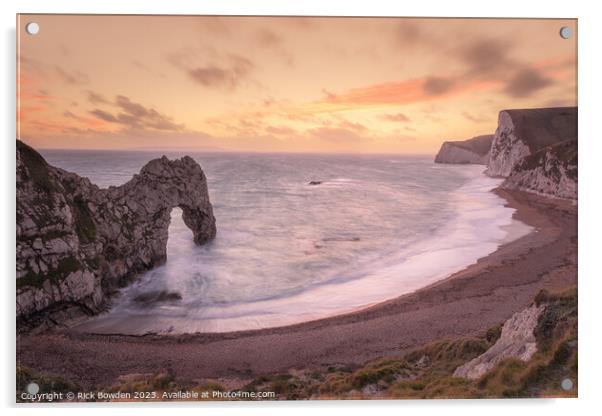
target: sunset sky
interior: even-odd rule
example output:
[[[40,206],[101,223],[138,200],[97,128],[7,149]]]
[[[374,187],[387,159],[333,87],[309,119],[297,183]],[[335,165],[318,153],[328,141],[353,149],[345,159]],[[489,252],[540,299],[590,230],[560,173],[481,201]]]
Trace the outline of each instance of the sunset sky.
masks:
[[[498,112],[502,109],[576,105],[576,20],[341,18],[96,16],[21,15],[18,25],[18,137],[37,148],[154,149],[190,149],[224,151],[353,152],[435,153],[443,140],[462,139],[495,132]],[[25,34],[25,25],[33,20],[41,26],[37,36]],[[571,26],[574,36],[566,41],[559,36],[560,26]]]

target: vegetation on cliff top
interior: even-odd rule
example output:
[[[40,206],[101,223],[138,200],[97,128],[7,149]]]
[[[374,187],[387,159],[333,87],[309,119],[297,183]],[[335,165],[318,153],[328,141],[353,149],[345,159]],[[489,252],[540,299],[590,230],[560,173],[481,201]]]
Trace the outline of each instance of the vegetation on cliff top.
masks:
[[[48,164],[40,154],[18,139],[16,145],[22,159],[23,163],[26,167],[30,177],[35,187],[40,191],[47,193],[57,192],[57,186],[49,175]]]

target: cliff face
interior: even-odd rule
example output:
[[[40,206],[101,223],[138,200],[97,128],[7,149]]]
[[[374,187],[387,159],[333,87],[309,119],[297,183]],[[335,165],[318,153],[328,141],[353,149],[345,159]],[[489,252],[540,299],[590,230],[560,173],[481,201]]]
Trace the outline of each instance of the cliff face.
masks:
[[[494,135],[484,135],[461,141],[448,141],[444,142],[435,159],[435,163],[468,164],[481,164],[486,165],[489,158],[489,153]]]
[[[504,110],[499,113],[498,126],[494,136],[487,171],[488,176],[508,177],[514,168],[524,158],[544,148],[563,142],[577,140],[577,107],[572,107],[559,108],[526,109],[518,110]]]
[[[206,178],[200,166],[189,156],[172,162],[165,157],[153,160],[128,182],[121,186],[101,189],[85,178],[49,165],[40,154],[22,142],[17,141],[16,182],[17,194],[16,259],[17,281],[17,316],[20,330],[50,322],[61,322],[79,313],[93,314],[99,311],[110,293],[137,274],[165,261],[170,213],[173,207],[182,208],[184,222],[192,230],[195,243],[202,244],[212,239],[216,233],[215,221],[208,195]]]
[[[577,199],[578,173],[577,140],[572,140],[546,147],[520,160],[514,167],[510,174],[501,185],[502,188],[519,190],[537,193],[543,195],[567,199]]]

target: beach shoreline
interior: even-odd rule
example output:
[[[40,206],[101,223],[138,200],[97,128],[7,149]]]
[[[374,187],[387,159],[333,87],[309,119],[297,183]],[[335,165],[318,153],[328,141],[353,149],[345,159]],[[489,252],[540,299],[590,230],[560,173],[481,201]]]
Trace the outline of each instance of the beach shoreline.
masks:
[[[411,293],[394,298],[355,312],[287,326],[235,332],[173,335],[154,335],[88,334],[62,329],[36,335],[18,335],[17,362],[43,373],[59,376],[76,381],[84,387],[109,385],[122,375],[136,373],[151,373],[161,370],[169,371],[182,380],[227,377],[249,378],[257,375],[297,369],[325,368],[334,365],[356,365],[375,358],[399,356],[413,348],[441,339],[482,334],[491,326],[502,323],[515,312],[529,305],[537,292],[542,289],[556,291],[575,285],[577,281],[577,206],[570,201],[550,199],[527,193],[497,189],[496,193],[507,201],[507,205],[515,209],[514,218],[534,228],[534,232],[499,247],[496,251],[452,276]]]

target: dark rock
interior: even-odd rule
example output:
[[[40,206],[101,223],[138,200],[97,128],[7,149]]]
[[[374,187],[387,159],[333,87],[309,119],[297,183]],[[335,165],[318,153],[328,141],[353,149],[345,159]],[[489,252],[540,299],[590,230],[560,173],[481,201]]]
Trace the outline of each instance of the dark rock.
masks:
[[[360,238],[358,237],[327,237],[322,239],[323,242],[334,242],[332,241],[341,242],[355,242],[360,241]]]
[[[318,185],[322,184],[322,181],[311,181],[307,184],[310,185]]]
[[[133,301],[145,307],[149,307],[154,305],[154,304],[166,302],[172,302],[181,300],[182,298],[181,294],[177,292],[170,292],[166,290],[156,291],[146,292],[139,295],[133,298]]]

